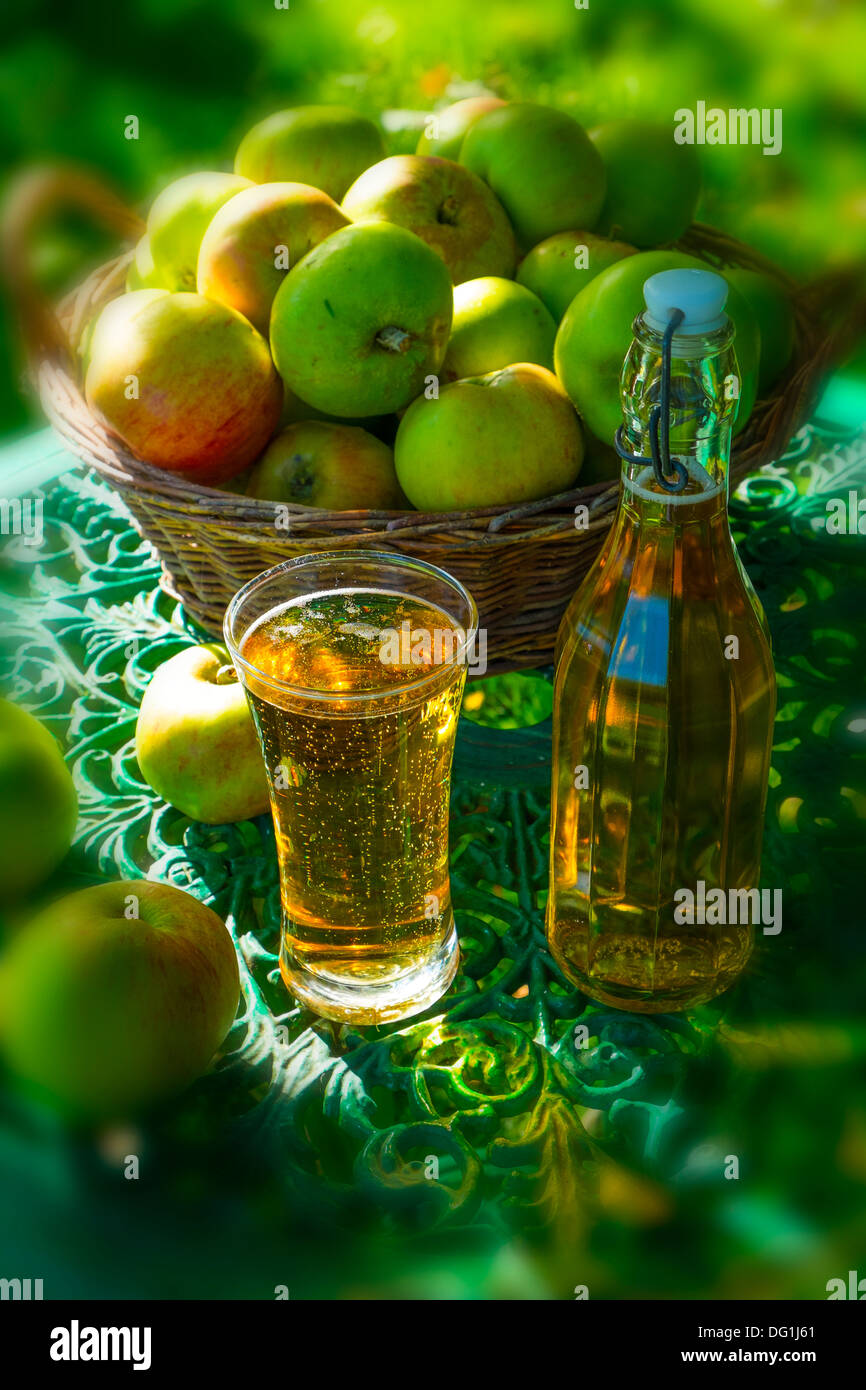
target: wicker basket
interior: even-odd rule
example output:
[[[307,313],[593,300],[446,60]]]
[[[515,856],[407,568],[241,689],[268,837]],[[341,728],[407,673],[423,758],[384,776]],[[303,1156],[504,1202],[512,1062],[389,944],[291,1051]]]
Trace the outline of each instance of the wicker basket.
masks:
[[[76,341],[86,318],[123,289],[128,254],[95,272],[61,307],[51,332],[44,328],[35,342],[38,389],[48,417],[72,449],[118,491],[140,529],[161,556],[163,585],[210,634],[220,634],[225,606],[237,588],[264,569],[291,556],[326,549],[368,547],[397,551],[433,562],[459,578],[472,591],[487,635],[490,671],[542,664],[550,660],[561,613],[596,555],[617,503],[618,483],[599,483],[517,508],[494,507],[459,513],[404,514],[370,511],[333,512],[299,505],[288,508],[289,530],[276,528],[287,512],[275,504],[189,483],[138,460],[92,416],[83,399],[68,344]],[[781,454],[807,414],[838,345],[822,313],[833,296],[827,285],[803,292],[753,250],[712,229],[696,223],[676,246],[715,265],[739,265],[771,272],[793,295],[796,324],[795,352],[789,368],[770,396],[758,403],[734,446],[732,480]],[[98,215],[127,234],[134,230],[133,216],[102,192]],[[575,504],[586,503],[591,517],[587,529],[574,529]]]

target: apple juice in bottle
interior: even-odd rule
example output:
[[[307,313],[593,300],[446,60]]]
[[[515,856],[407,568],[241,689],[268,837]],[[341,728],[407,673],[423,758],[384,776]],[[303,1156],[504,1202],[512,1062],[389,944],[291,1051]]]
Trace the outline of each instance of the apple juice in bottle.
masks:
[[[722,992],[743,969],[752,948],[754,916],[747,911],[688,914],[686,889],[700,899],[713,890],[757,890],[775,704],[775,677],[764,614],[735,550],[726,513],[730,440],[736,414],[738,373],[724,279],[700,269],[656,274],[644,286],[647,309],[637,320],[620,381],[625,424],[617,439],[623,458],[621,499],[608,539],[562,620],[555,680],[550,892],[546,917],[549,946],[565,974],[590,997],[627,1010],[652,1012],[693,1006]],[[666,329],[670,362],[669,386],[663,374]]]

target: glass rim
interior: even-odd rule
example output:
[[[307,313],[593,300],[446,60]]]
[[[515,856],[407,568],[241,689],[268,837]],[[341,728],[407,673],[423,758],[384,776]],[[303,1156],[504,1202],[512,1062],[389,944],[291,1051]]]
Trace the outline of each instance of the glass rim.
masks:
[[[450,667],[459,667],[478,633],[478,612],[474,599],[462,582],[439,567],[421,559],[396,552],[365,549],[312,551],[279,563],[253,577],[235,593],[226,608],[223,621],[223,636],[233,665],[252,675],[255,683],[308,702],[349,705],[385,699],[419,691],[441,679],[443,672]],[[324,691],[294,685],[262,672],[242,655],[232,636],[232,622],[243,604],[258,588],[279,575],[316,563],[339,563],[344,562],[378,562],[389,568],[404,567],[424,572],[461,596],[469,609],[470,626],[458,628],[462,636],[457,652],[449,662],[436,666],[424,675],[401,684],[360,691]]]

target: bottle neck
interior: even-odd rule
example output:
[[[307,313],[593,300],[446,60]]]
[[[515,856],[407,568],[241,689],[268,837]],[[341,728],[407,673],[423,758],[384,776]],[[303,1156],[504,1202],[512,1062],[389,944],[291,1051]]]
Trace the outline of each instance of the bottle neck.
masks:
[[[674,494],[660,489],[651,466],[623,467],[618,521],[626,525],[659,525],[677,528],[710,523],[722,516],[727,528],[727,503],[728,497],[727,474],[715,480],[706,472],[696,477],[694,464],[689,466],[689,480],[682,492]]]
[[[671,350],[668,422],[670,456],[681,461],[689,480],[681,493],[668,492],[656,479],[653,468],[643,461],[651,457],[651,417],[663,399],[663,333],[649,325],[642,314],[633,323],[634,338],[622,370],[621,397],[624,418],[623,445],[637,458],[623,460],[622,477],[624,497],[630,493],[642,512],[647,505],[662,506],[674,516],[681,501],[691,508],[700,499],[726,504],[732,428],[735,421],[739,394],[739,374],[733,346],[734,328],[727,318],[719,329],[702,335],[674,335]]]

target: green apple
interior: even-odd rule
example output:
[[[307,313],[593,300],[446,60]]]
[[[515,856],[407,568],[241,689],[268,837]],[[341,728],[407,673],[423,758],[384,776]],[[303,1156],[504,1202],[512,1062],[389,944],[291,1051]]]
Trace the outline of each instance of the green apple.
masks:
[[[386,221],[415,233],[443,259],[455,284],[486,274],[512,276],[516,262],[516,246],[509,220],[493,192],[482,180],[452,161],[428,156],[404,155],[387,158],[364,172],[344,196],[343,208],[353,221]]]
[[[315,247],[284,279],[272,306],[270,339],[274,361],[287,387],[308,404],[331,415],[362,418],[389,413],[409,403],[424,387],[426,377],[436,374],[444,356],[452,317],[452,283],[444,263],[418,236],[384,221],[353,225],[337,232]]]
[[[411,404],[401,422],[394,447],[398,480],[411,503],[421,511],[451,511],[532,501],[573,487],[583,458],[583,440],[574,410],[554,375],[541,366],[523,363],[479,377],[461,380],[445,386],[436,399],[419,398]]]
[[[760,331],[760,365],[758,381],[758,392],[761,397],[767,395],[790,362],[794,347],[794,314],[790,298],[779,282],[760,272],[742,268],[725,268],[725,277],[742,295],[757,318]]]
[[[636,248],[622,242],[612,241],[587,231],[577,230],[558,233],[538,244],[521,261],[516,278],[541,299],[558,324],[574,298],[599,272],[627,256],[635,254]]]
[[[605,201],[598,219],[597,230],[605,235],[618,238],[639,248],[649,248],[674,241],[683,235],[694,219],[701,184],[699,160],[694,146],[675,144],[672,125],[627,119],[608,122],[590,130],[589,135],[604,162],[607,180]]]
[[[202,484],[221,483],[241,471],[260,453],[277,426],[282,402],[282,386],[271,359],[267,343],[245,318],[234,310],[193,293],[140,290],[113,299],[100,313],[89,341],[85,393],[88,404],[139,459]]]
[[[585,433],[585,452],[580,476],[581,486],[587,486],[600,482],[611,482],[619,480],[622,474],[623,462],[613,447],[598,440],[588,429]]]
[[[535,363],[552,370],[556,323],[539,298],[523,286],[510,280],[489,276],[472,280],[455,287],[452,329],[441,374],[445,381],[484,375],[516,363]]]
[[[283,406],[278,427],[278,434],[290,425],[301,422],[317,420],[335,424],[355,426],[386,440],[391,439],[396,428],[394,414],[360,418],[339,416],[320,411],[309,405],[284,386]]]
[[[135,248],[125,281],[125,287],[127,291],[132,291],[149,288],[157,288],[168,289],[168,285],[162,283],[161,278],[155,268],[151,251],[149,238],[146,234],[140,239]]]
[[[478,96],[464,99],[430,115],[416,149],[417,155],[432,155],[451,160],[458,160],[461,146],[468,129],[485,113],[506,104],[502,99],[491,96]]]
[[[533,103],[511,103],[482,115],[469,129],[461,147],[460,162],[488,183],[506,210],[521,246],[526,250],[555,233],[577,227],[594,228],[605,195],[605,175],[602,160],[583,127],[566,114]]]
[[[706,263],[681,252],[658,250],[629,256],[601,272],[574,298],[559,327],[554,352],[556,372],[587,427],[604,443],[611,444],[622,419],[619,384],[623,363],[633,337],[632,322],[644,310],[643,285],[650,276],[662,271],[679,268],[707,268]],[[760,336],[755,316],[738,290],[730,281],[727,310],[736,328],[735,346],[741,375],[740,400],[735,432],[741,430],[748,419],[756,397]],[[717,271],[727,279],[727,271]]]
[[[77,799],[71,774],[52,735],[33,715],[4,699],[0,703],[0,900],[11,900],[29,893],[47,879],[65,856],[71,844],[77,821]]]
[[[263,335],[267,336],[273,299],[288,270],[328,235],[351,222],[332,199],[317,189],[297,183],[269,183],[250,187],[233,196],[216,214],[203,236],[198,258],[197,293],[227,305],[245,316]]]
[[[234,823],[266,812],[269,804],[267,778],[253,722],[242,686],[238,681],[226,649],[215,643],[186,648],[158,667],[144,693],[137,721],[135,739],[136,755],[143,778],[163,799],[194,820],[212,824]]]
[[[168,185],[154,200],[147,218],[147,235],[154,276],[148,283],[173,291],[195,290],[198,254],[202,239],[210,221],[221,206],[242,189],[250,187],[250,181],[236,175],[214,171],[205,171],[184,176]]]
[[[290,426],[275,437],[255,467],[247,488],[247,495],[280,503],[292,503],[332,510],[389,510],[399,508],[404,501],[396,477],[392,450],[379,439],[357,427],[308,419]]]
[[[56,902],[17,934],[0,963],[0,1049],[9,1070],[26,1089],[74,1121],[103,1122],[127,1119],[154,1103],[185,1088],[207,1068],[233,1023],[239,998],[239,970],[233,942],[222,920],[213,910],[182,890],[157,882],[134,880],[88,888]]]
[[[279,111],[265,118],[245,135],[238,149],[235,161],[235,172],[257,183],[279,181],[300,182],[318,188],[338,202],[362,171],[382,159],[387,153],[381,132],[372,121],[345,107],[310,105]]]

